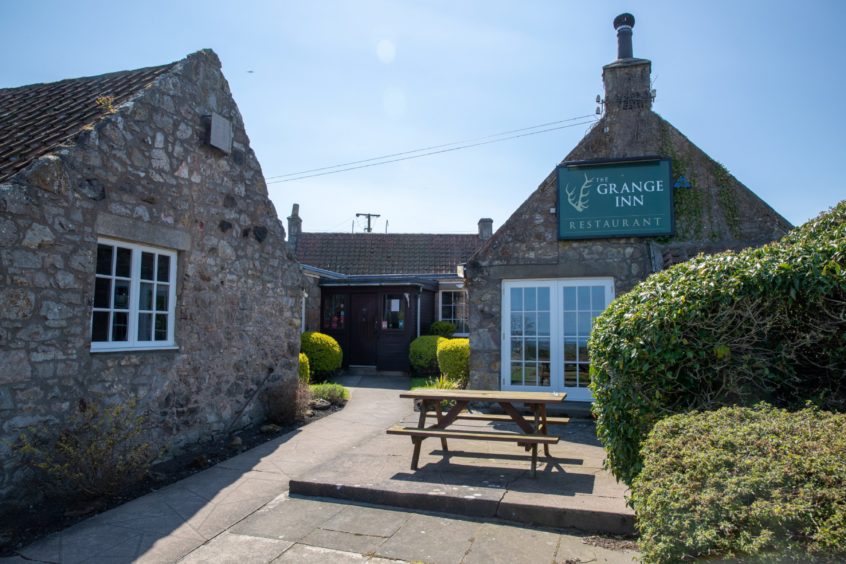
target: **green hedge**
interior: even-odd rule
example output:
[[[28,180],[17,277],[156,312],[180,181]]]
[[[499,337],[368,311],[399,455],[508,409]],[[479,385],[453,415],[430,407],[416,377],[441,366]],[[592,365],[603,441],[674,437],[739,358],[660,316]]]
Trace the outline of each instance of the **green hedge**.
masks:
[[[452,323],[444,321],[437,321],[432,323],[430,327],[430,333],[433,335],[441,336],[445,338],[451,338],[456,331],[456,326]]]
[[[438,374],[437,348],[439,343],[445,340],[443,337],[432,335],[418,337],[411,342],[409,350],[409,360],[413,370],[418,374],[423,375],[433,375]]]
[[[348,390],[342,385],[335,383],[322,383],[309,386],[310,393],[313,398],[322,399],[328,401],[334,405],[343,406],[349,399],[350,395]]]
[[[317,332],[303,332],[301,339],[301,351],[307,355],[309,362],[311,373],[318,378],[323,379],[334,374],[342,365],[342,351],[338,343],[335,339],[328,335]]]
[[[589,344],[592,364],[592,387],[598,435],[607,450],[609,466],[617,477],[630,484],[641,468],[640,445],[658,419],[674,414],[729,405],[751,405],[759,401],[792,408],[801,407],[808,399],[823,408],[838,411],[846,407],[846,201],[835,208],[791,232],[779,242],[757,249],[696,258],[651,276],[630,292],[616,299],[596,320]]]
[[[437,347],[437,359],[441,374],[453,381],[458,383],[462,388],[466,385],[469,375],[469,359],[470,351],[468,338],[457,338],[455,339],[446,339],[440,342]]]
[[[299,353],[298,375],[300,382],[307,385],[310,380],[310,365],[308,357],[304,352]]]
[[[716,411],[672,416],[657,423],[643,446],[644,468],[631,487],[640,536],[639,543],[644,563],[677,562],[684,558],[759,557],[777,560],[846,562],[846,415],[807,409],[793,413],[760,404],[754,408],[723,408]]]

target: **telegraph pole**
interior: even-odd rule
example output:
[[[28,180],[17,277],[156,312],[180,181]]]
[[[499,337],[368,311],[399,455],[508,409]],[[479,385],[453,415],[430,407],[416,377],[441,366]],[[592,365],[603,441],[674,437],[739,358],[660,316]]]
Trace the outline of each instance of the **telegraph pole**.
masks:
[[[371,218],[376,218],[380,217],[380,214],[364,213],[356,213],[356,217],[363,217],[361,216],[367,217],[367,226],[364,230],[368,233],[372,232],[371,222]]]

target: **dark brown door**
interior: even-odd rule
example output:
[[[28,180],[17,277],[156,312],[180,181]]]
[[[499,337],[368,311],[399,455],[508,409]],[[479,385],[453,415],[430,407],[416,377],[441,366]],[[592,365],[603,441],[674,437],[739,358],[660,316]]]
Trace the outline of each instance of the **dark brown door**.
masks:
[[[377,300],[377,294],[352,294],[351,299],[350,326],[350,364],[359,365],[376,365],[377,359],[377,339],[378,335]]]

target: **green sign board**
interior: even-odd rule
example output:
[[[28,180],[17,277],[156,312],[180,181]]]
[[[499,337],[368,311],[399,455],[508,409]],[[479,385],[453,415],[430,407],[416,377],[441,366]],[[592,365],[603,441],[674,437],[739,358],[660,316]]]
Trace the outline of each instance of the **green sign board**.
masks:
[[[646,161],[620,162],[601,164],[565,164],[558,167],[558,197],[559,239],[582,239],[671,235],[673,231],[671,168],[669,159]]]

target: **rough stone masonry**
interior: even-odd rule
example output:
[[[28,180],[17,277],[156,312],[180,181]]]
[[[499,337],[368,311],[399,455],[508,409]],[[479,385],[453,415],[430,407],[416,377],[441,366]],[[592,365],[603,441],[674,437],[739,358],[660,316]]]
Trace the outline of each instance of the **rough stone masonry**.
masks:
[[[63,144],[0,184],[0,472],[0,499],[23,501],[19,486],[25,474],[11,446],[23,428],[44,424],[56,430],[81,400],[114,403],[134,400],[150,417],[154,444],[174,451],[262,418],[261,390],[279,379],[296,377],[303,281],[301,271],[286,249],[283,228],[268,197],[262,173],[215,53],[203,50],[171,66],[125,102],[117,105]],[[175,350],[112,352],[91,352],[91,324],[98,236],[177,251],[178,268],[176,289]],[[206,144],[209,114],[216,113],[231,124],[232,146],[228,154]]]

